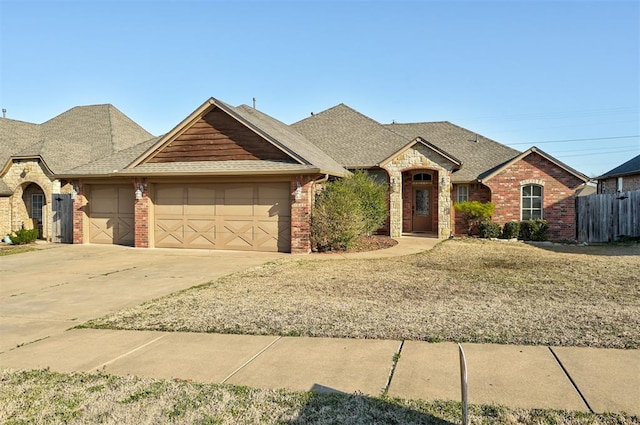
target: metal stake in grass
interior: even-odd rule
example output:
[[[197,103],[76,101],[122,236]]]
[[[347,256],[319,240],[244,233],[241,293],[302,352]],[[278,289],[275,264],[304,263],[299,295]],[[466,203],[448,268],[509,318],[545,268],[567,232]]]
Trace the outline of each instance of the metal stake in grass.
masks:
[[[461,388],[462,410],[462,425],[469,425],[468,410],[468,386],[467,367],[465,354],[461,344],[458,342],[460,364],[461,382]]]

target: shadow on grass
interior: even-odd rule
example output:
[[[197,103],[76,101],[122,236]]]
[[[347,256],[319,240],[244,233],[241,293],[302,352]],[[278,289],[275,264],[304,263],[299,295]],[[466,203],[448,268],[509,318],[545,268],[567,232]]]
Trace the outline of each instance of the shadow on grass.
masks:
[[[619,243],[597,244],[588,245],[576,244],[559,244],[540,242],[535,243],[531,242],[527,242],[533,246],[548,251],[560,253],[578,254],[596,256],[640,256],[640,243]]]
[[[430,404],[431,408],[441,412],[429,412],[421,411],[421,405],[410,401],[383,397],[375,398],[360,394],[347,394],[325,386],[315,384],[311,389],[309,400],[300,410],[297,418],[288,423],[293,424],[429,424],[446,425],[458,423],[460,415],[458,411],[460,404],[453,402],[443,402],[442,405]],[[452,422],[442,417],[455,418],[456,422]],[[441,413],[441,417],[435,416]]]

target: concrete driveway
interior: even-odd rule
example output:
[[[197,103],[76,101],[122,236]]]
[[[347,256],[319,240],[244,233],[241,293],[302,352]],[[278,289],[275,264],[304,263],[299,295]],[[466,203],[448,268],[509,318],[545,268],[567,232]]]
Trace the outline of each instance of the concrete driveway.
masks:
[[[283,257],[287,254],[227,251],[193,250],[141,249],[110,245],[55,245],[50,248],[26,253],[0,257],[0,353],[19,346],[58,334],[87,320],[186,288],[213,280],[225,275]]]

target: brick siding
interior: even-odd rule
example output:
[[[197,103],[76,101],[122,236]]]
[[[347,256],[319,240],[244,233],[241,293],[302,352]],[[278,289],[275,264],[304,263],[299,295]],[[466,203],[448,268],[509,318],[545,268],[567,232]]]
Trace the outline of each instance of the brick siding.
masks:
[[[522,159],[512,164],[485,183],[491,189],[491,201],[496,204],[496,209],[492,220],[502,225],[508,221],[521,221],[521,186],[528,184],[538,184],[543,186],[543,218],[549,223],[549,239],[575,239],[575,190],[584,182],[537,153],[534,152]]]
[[[311,250],[311,213],[314,197],[314,180],[307,176],[298,176],[291,179],[291,253],[309,253]]]

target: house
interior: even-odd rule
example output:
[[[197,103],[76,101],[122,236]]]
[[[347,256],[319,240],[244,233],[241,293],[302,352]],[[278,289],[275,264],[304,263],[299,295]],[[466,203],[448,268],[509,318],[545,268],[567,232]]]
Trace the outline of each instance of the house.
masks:
[[[535,147],[522,153],[448,122],[383,125],[342,104],[288,126],[248,105],[234,107],[211,97],[165,135],[154,137],[110,105],[76,107],[41,125],[1,118],[0,125],[1,168],[0,173],[0,232],[4,234],[24,226],[42,226],[42,238],[56,241],[57,204],[67,199],[72,207],[72,242],[134,245],[140,247],[191,248],[296,252],[309,252],[311,209],[316,191],[326,180],[347,176],[350,170],[364,169],[390,185],[389,218],[385,232],[396,238],[409,232],[430,232],[441,238],[466,232],[460,217],[455,214],[452,203],[467,200],[493,201],[497,206],[493,219],[501,224],[508,221],[542,217],[549,221],[552,238],[574,238],[575,234],[575,190],[589,179]]]
[[[597,193],[601,194],[631,191],[636,190],[640,190],[640,155],[639,155],[611,170],[597,178]]]

